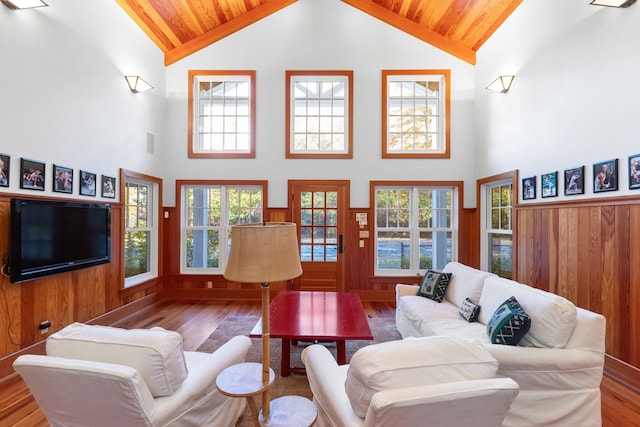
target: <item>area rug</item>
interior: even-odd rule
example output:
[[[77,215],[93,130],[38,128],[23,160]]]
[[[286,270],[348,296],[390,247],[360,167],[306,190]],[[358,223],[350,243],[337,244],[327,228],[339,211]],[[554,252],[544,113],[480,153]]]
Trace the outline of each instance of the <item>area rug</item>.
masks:
[[[295,374],[284,377],[280,376],[281,339],[272,338],[270,344],[270,364],[276,375],[274,383],[271,388],[271,399],[287,395],[298,395],[312,399],[312,394],[306,376]],[[218,327],[201,345],[197,351],[208,352],[213,352],[223,344],[236,335],[249,335],[259,318],[254,316],[239,316],[235,317],[227,317]],[[374,340],[355,340],[346,342],[346,349],[347,363],[358,349],[371,344],[402,339],[395,327],[395,318],[369,318],[368,320]],[[291,345],[291,365],[295,367],[304,367],[300,356],[303,349],[313,343],[301,341],[296,345]],[[261,362],[261,338],[251,338],[252,344],[245,361],[252,362]],[[237,426],[242,427],[251,425],[248,408],[238,422]],[[336,342],[322,343],[336,358]],[[255,401],[259,404],[259,400]]]

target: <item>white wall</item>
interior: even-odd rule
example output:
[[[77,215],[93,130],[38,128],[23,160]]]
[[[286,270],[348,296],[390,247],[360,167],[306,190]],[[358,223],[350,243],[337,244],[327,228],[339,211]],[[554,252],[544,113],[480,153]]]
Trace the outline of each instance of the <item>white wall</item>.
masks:
[[[11,155],[11,186],[0,190],[35,195],[43,193],[19,189],[21,157],[46,162],[46,194],[52,194],[53,163],[74,169],[74,197],[80,198],[79,193],[79,169],[87,170],[97,174],[117,177],[120,167],[158,176],[162,175],[162,166],[166,104],[164,98],[164,70],[162,53],[113,0],[48,0],[49,7],[14,11],[0,5],[0,153]],[[130,92],[123,77],[125,73],[140,74],[156,88],[151,92],[135,95]],[[147,131],[155,135],[155,154],[147,153]]]
[[[475,102],[478,155],[477,177],[484,177],[519,168],[521,178],[535,175],[540,186],[540,174],[557,171],[562,178],[564,170],[585,165],[585,195],[567,197],[572,199],[593,197],[593,163],[619,158],[619,192],[597,193],[597,197],[616,196],[633,193],[628,188],[628,156],[640,153],[640,135],[637,107],[640,96],[640,48],[636,45],[640,37],[640,3],[623,9],[591,6],[587,0],[525,0],[478,53]],[[500,74],[517,74],[511,90],[503,96],[482,89]],[[541,199],[539,187],[537,199],[531,202],[554,201],[559,199]],[[564,185],[559,183],[559,198],[564,199]]]
[[[168,67],[166,83],[168,108],[164,205],[175,204],[174,179],[269,179],[269,207],[287,207],[287,179],[351,179],[351,207],[369,207],[369,180],[465,180],[465,205],[475,205],[475,152],[473,119],[474,67],[386,24],[338,0],[300,0],[292,5]],[[381,69],[432,69],[451,68],[452,104],[451,159],[409,160],[381,160]],[[187,141],[188,73],[189,69],[242,69],[257,70],[257,154],[255,159],[187,159]],[[354,70],[354,160],[335,160],[285,159],[285,70],[330,70]]]

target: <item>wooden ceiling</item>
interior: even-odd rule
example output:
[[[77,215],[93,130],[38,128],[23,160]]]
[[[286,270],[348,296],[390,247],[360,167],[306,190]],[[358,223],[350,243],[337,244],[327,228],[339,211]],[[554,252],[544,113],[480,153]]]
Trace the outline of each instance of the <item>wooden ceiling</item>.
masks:
[[[293,0],[115,0],[165,54],[165,65],[169,65],[297,1]],[[341,0],[353,7],[455,56],[474,65],[477,51],[482,45],[520,4],[523,0]]]

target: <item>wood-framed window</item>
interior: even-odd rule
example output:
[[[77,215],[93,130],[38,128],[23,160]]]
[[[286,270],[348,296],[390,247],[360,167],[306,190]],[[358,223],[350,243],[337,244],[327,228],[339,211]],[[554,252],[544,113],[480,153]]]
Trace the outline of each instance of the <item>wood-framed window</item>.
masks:
[[[188,141],[188,157],[193,158],[255,158],[256,131],[255,126],[256,104],[255,98],[256,90],[256,73],[252,70],[231,71],[223,70],[189,70]]]
[[[179,181],[176,183],[181,199],[181,236],[180,240],[181,254],[181,274],[223,274],[226,264],[231,243],[231,225],[261,222],[263,218],[264,203],[267,183],[263,181]]]
[[[450,70],[382,70],[382,158],[450,158]]]
[[[514,277],[514,254],[513,229],[515,225],[513,217],[513,205],[517,188],[517,173],[509,172],[479,181],[479,186],[481,221],[481,269],[494,273],[502,277],[510,279]]]
[[[286,158],[353,158],[352,125],[353,95],[353,71],[286,71]]]
[[[371,188],[375,211],[374,248],[375,275],[390,276],[423,274],[429,269],[442,269],[448,262],[457,260],[458,220],[458,212],[460,204],[461,183],[455,182],[371,182]]]

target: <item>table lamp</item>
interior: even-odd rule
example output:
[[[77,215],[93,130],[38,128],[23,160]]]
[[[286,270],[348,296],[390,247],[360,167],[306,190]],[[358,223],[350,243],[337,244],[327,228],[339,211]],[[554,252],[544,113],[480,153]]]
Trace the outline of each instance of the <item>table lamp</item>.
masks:
[[[235,225],[231,227],[231,248],[224,276],[227,280],[244,283],[261,283],[262,289],[262,381],[264,385],[269,384],[270,368],[270,342],[269,283],[293,279],[302,274],[297,237],[296,223],[289,223],[264,222],[258,223]],[[270,417],[270,395],[267,387],[262,396],[262,414],[265,421]]]

